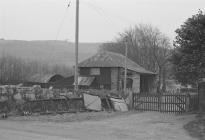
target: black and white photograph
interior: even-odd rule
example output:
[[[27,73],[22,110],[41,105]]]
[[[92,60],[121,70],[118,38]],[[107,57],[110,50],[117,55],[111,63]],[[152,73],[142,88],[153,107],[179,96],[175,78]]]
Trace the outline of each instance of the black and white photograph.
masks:
[[[205,140],[205,0],[0,0],[0,140]]]

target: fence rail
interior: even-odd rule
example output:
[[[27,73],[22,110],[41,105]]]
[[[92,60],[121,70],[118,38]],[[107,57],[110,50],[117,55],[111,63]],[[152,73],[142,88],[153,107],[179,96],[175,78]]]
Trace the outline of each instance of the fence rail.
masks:
[[[72,98],[68,99],[64,98],[54,99],[46,99],[38,100],[28,101],[26,102],[24,110],[28,110],[27,111],[32,113],[51,112],[65,112],[76,111],[80,111],[84,109],[83,102],[83,98],[79,97],[80,98]]]

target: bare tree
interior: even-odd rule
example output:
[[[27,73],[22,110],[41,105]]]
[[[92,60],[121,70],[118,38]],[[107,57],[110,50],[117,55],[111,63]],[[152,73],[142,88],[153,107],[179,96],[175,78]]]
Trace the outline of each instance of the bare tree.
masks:
[[[165,70],[171,51],[171,45],[168,37],[161,33],[158,28],[156,28],[152,27],[154,26],[141,24],[131,28],[125,31],[118,36],[115,42],[106,43],[101,46],[99,50],[105,50],[119,53],[124,54],[124,43],[125,39],[127,39],[128,49],[128,57],[134,61],[148,70],[158,73],[158,92],[162,89],[166,90],[165,89],[166,69]]]

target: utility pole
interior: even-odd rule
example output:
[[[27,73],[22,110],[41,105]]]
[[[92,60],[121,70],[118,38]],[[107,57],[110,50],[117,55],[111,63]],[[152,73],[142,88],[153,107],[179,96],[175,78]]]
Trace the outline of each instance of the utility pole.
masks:
[[[128,50],[127,41],[127,37],[125,40],[125,55],[124,59],[125,57],[124,62],[124,70],[125,68],[124,73],[124,94],[126,94],[126,90],[127,86],[126,88],[127,78],[127,56]]]
[[[74,77],[75,81],[75,93],[77,93],[78,89],[78,52],[79,38],[79,0],[76,0],[76,22],[75,37],[75,79]]]

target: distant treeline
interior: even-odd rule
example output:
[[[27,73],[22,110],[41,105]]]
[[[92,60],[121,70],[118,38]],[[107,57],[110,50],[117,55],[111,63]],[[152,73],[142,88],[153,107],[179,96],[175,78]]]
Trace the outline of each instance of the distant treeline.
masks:
[[[32,76],[36,74],[60,74],[64,76],[67,76],[72,74],[72,68],[62,65],[51,65],[44,63],[36,61],[27,61],[20,58],[15,57],[7,54],[2,54],[0,57],[0,82],[1,84],[10,83],[14,83],[14,84],[26,81]]]

